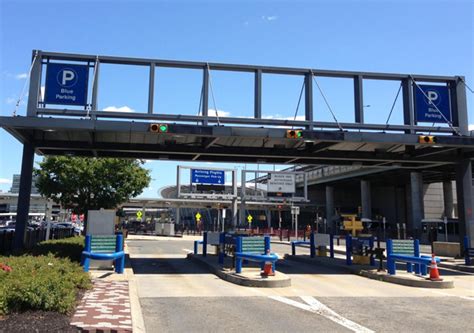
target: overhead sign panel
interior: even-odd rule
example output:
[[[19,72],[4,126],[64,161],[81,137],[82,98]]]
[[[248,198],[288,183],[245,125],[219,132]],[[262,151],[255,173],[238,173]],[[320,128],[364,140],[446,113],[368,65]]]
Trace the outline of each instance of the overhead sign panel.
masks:
[[[447,86],[423,85],[419,85],[420,89],[416,86],[414,87],[415,91],[415,110],[417,122],[447,123],[447,121],[451,122],[451,114],[449,90]]]
[[[88,75],[89,69],[87,65],[82,65],[59,63],[49,63],[47,66],[46,77],[44,103],[48,104],[75,105],[83,106],[87,105]]]
[[[215,170],[195,169],[191,169],[191,182],[194,184],[207,184],[224,185],[225,183],[225,172],[222,170]]]
[[[267,192],[287,193],[295,193],[295,174],[289,173],[274,173],[270,172],[269,175]]]

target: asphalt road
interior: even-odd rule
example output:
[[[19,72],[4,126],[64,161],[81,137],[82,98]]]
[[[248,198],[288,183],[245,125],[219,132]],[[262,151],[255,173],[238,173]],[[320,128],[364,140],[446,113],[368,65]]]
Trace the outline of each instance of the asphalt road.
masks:
[[[320,267],[288,261],[278,262],[278,269],[292,277],[292,287],[271,289],[244,287],[225,282],[198,265],[184,258],[193,247],[193,241],[189,239],[154,238],[155,240],[127,240],[133,270],[138,283],[138,292],[147,332],[207,332],[228,331],[295,332],[371,332],[398,332],[402,331],[429,332],[468,331],[474,328],[469,319],[474,311],[474,275],[455,273],[449,277],[455,279],[456,289],[434,290],[400,286],[348,274],[336,268]],[[288,245],[272,244],[272,250],[282,254],[292,251]]]

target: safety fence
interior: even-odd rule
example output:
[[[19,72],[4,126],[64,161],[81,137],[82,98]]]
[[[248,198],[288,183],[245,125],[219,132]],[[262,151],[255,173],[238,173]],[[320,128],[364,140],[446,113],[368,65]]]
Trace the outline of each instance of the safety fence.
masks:
[[[26,230],[25,237],[24,246],[26,249],[30,249],[40,242],[46,240],[47,229],[37,229],[35,230]],[[14,246],[15,231],[0,231],[0,253],[6,253],[12,251]],[[70,228],[57,228],[50,230],[50,235],[49,239],[60,239],[74,236],[74,229]]]

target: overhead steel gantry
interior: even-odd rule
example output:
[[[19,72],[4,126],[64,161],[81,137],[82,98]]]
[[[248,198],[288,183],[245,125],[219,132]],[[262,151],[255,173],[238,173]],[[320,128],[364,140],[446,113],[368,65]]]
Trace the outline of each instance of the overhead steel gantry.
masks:
[[[135,158],[167,160],[283,164],[355,164],[370,167],[395,167],[416,170],[428,169],[457,175],[460,219],[465,221],[465,230],[461,227],[461,235],[470,230],[474,239],[474,228],[472,218],[472,185],[471,160],[474,156],[474,137],[469,136],[464,77],[358,72],[179,61],[71,54],[34,51],[26,116],[0,117],[0,125],[24,144],[17,235],[23,234],[28,211],[34,152],[45,155],[58,155]],[[98,110],[100,70],[102,64],[149,67],[148,108],[140,112],[114,112]],[[202,70],[201,115],[154,113],[155,72],[160,67]],[[44,82],[43,70],[50,64],[65,62],[86,65],[93,71],[91,93],[83,109],[67,107],[55,108],[41,101],[40,89]],[[248,72],[254,74],[254,116],[250,118],[238,117],[217,117],[208,115],[210,71]],[[305,120],[262,119],[262,75],[280,74],[304,77]],[[315,76],[352,79],[354,84],[354,123],[319,122],[314,118],[313,101],[313,84]],[[364,120],[363,84],[366,79],[397,81],[402,85],[404,125],[368,124]],[[416,122],[414,97],[419,83],[436,83],[447,87],[450,95],[451,126],[422,126]],[[287,138],[285,126],[303,129],[302,139]],[[167,133],[150,132],[150,125],[154,122],[168,123]],[[421,133],[436,135],[436,144],[420,144]],[[19,248],[23,244],[19,235],[16,243]]]

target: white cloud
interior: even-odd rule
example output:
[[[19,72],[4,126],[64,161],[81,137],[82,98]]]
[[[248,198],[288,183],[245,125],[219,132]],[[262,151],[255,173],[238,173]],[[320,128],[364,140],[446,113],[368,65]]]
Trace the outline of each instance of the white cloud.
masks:
[[[286,120],[290,120],[303,121],[305,120],[305,116],[303,115],[297,115],[296,118],[293,116],[285,117],[281,115],[277,114],[275,115],[267,115],[262,117],[265,119],[269,119]]]
[[[102,110],[106,111],[110,111],[127,112],[135,112],[135,110],[127,106],[115,107],[117,106],[109,106],[105,108]]]
[[[0,178],[0,184],[11,184],[12,182],[12,180],[10,179],[4,178]]]
[[[278,16],[274,15],[272,16],[264,16],[260,17],[263,19],[261,20],[268,21],[274,21],[278,19]]]
[[[14,104],[16,103],[16,99],[11,97],[8,97],[5,102],[7,103],[5,104],[10,104],[8,105]]]
[[[15,78],[18,80],[22,80],[27,78],[28,76],[28,74],[26,73],[21,73],[16,75],[15,74]]]
[[[214,109],[208,109],[208,116],[215,117],[218,115],[220,117],[226,117],[230,116],[230,112],[224,111],[219,109],[216,116],[216,110]],[[198,114],[201,115],[201,112]]]
[[[474,131],[474,124],[470,124],[469,126],[469,130],[472,131]]]

